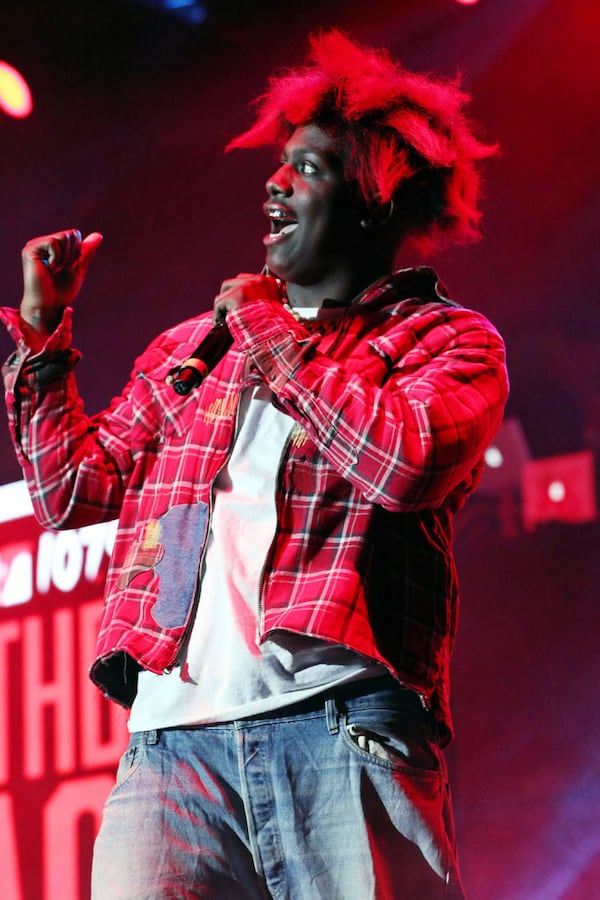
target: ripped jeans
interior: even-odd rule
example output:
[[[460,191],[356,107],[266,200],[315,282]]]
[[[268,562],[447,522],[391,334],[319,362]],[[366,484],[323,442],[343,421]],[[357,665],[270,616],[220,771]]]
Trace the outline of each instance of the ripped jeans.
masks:
[[[385,676],[352,685],[267,715],[216,725],[134,733],[118,768],[116,785],[108,800],[94,853],[92,900],[167,900],[195,898],[250,900],[455,900],[464,896],[458,871],[449,791],[444,758],[435,740],[431,718],[416,695]]]

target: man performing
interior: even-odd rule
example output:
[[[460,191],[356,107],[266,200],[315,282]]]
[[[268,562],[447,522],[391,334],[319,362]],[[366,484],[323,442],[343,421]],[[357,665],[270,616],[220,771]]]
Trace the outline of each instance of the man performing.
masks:
[[[23,251],[25,290],[20,310],[1,311],[18,345],[4,370],[12,435],[39,521],[50,528],[77,527],[119,517],[92,680],[111,697],[129,708],[130,745],[122,758],[94,851],[93,900],[157,898],[288,898],[292,900],[427,900],[462,897],[443,749],[452,737],[448,668],[456,629],[457,583],[452,553],[452,518],[477,483],[485,451],[500,423],[508,389],[502,339],[484,317],[453,302],[430,267],[393,269],[397,253],[473,238],[477,227],[478,161],[494,151],[475,138],[462,112],[467,98],[454,84],[410,73],[390,58],[334,31],[313,37],[307,65],[273,77],[253,125],[231,147],[275,146],[281,160],[266,186],[266,265],[262,274],[240,274],[223,282],[213,309],[160,335],[136,361],[130,382],[104,413],[86,417],[72,373],[80,355],[71,346],[72,304],[102,236],[67,230],[31,240]],[[194,352],[214,326],[224,345],[205,365]],[[201,369],[198,386],[184,382]]]

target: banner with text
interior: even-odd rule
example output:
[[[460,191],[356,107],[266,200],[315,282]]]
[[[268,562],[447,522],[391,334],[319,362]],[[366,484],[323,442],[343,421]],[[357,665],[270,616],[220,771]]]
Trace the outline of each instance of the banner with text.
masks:
[[[116,523],[52,533],[36,524],[24,483],[0,486],[0,832],[3,900],[88,900],[92,846],[106,797],[112,786],[117,762],[127,742],[126,711],[106,700],[88,678],[102,604],[103,586]]]

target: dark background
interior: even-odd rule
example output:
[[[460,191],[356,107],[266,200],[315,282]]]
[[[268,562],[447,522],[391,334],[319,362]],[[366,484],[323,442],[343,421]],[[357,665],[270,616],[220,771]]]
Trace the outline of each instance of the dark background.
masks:
[[[240,151],[224,156],[223,145],[249,123],[248,102],[261,91],[271,70],[302,60],[310,30],[335,24],[371,44],[386,46],[409,67],[462,76],[484,139],[499,142],[503,152],[486,166],[483,241],[430,258],[457,299],[486,313],[507,338],[512,386],[509,413],[519,420],[533,458],[600,448],[599,254],[600,8],[596,0],[482,0],[472,7],[445,0],[274,3],[206,2],[206,22],[196,26],[148,1],[64,0],[58,5],[25,0],[0,11],[0,57],[21,69],[32,87],[36,109],[22,122],[0,114],[0,304],[17,305],[21,289],[19,250],[29,237],[67,226],[103,232],[105,238],[76,309],[76,344],[85,353],[77,375],[89,412],[100,410],[125,383],[134,356],[163,328],[209,307],[223,277],[262,267],[263,185],[273,162],[267,152]],[[472,499],[456,537],[462,585],[462,616],[454,667],[454,704],[458,737],[449,752],[465,883],[472,900],[572,899],[600,897],[600,730],[598,710],[598,523],[550,523],[526,534],[517,515],[508,529],[493,503]],[[20,478],[4,424],[0,428],[0,484]],[[12,343],[1,333],[0,356],[7,357]],[[404,257],[403,266],[423,261]]]

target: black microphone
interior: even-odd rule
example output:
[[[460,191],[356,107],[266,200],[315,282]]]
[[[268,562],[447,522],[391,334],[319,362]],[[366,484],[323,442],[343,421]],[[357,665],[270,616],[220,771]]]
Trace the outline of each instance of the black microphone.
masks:
[[[198,387],[226,353],[233,342],[233,338],[223,318],[223,321],[215,325],[207,334],[189,358],[183,362],[173,380],[173,389],[180,395],[188,395],[193,388]]]

